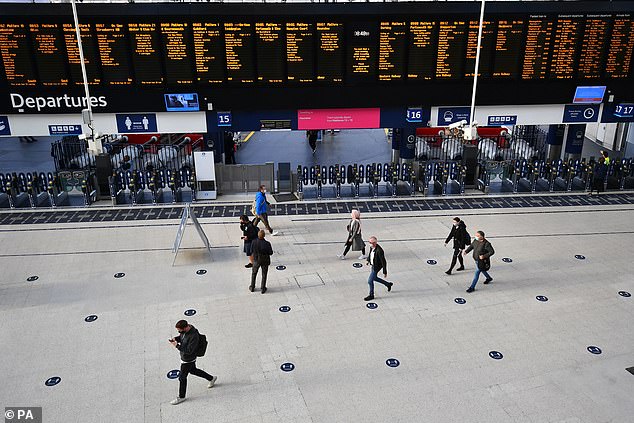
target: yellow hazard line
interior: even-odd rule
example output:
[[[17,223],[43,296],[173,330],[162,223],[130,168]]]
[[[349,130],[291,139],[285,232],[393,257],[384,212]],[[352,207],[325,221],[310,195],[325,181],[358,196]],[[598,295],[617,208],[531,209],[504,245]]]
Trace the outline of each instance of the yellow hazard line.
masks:
[[[255,131],[251,131],[245,138],[243,142],[244,143],[245,143],[254,135]]]

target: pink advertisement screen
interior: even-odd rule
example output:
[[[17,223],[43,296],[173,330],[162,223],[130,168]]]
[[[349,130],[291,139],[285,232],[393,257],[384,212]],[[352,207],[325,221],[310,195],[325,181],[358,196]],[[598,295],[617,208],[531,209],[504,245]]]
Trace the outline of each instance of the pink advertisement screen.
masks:
[[[298,110],[298,130],[327,129],[367,129],[380,127],[380,108],[354,108],[352,109],[314,109]]]

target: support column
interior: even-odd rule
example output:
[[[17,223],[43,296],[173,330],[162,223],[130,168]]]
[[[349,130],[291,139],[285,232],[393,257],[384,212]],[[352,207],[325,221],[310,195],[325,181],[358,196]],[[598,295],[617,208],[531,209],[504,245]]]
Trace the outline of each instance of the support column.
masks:
[[[586,124],[569,124],[567,130],[564,161],[569,159],[576,160],[580,159],[581,157],[585,136]]]
[[[549,125],[549,128],[546,141],[547,147],[546,158],[550,160],[558,160],[560,157],[563,144],[565,129],[565,125]]]
[[[400,153],[400,147],[402,139],[402,134],[403,130],[400,128],[392,128],[392,151],[391,162],[395,163],[399,163]]]
[[[415,157],[416,139],[416,128],[413,126],[408,126],[402,129],[400,147],[399,151],[400,153],[401,163],[412,163]]]

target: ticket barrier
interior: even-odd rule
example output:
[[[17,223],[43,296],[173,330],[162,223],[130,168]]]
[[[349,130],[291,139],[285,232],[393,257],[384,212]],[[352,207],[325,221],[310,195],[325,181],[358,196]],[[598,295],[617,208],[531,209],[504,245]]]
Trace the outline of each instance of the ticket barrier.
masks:
[[[630,158],[631,159],[625,159],[614,161],[611,165],[613,168],[613,173],[615,178],[618,182],[618,189],[622,190],[627,189],[634,189],[634,159]]]
[[[512,189],[514,193],[523,192],[531,192],[533,184],[533,167],[532,163],[525,159],[518,159],[513,162],[511,173],[511,182],[513,189]]]
[[[109,180],[111,200],[113,205],[122,204],[136,205],[141,204],[151,204],[155,205],[169,203],[191,202],[195,201],[194,189],[195,183],[194,173],[187,167],[179,170],[163,169],[156,171],[119,171],[112,175]]]
[[[585,159],[579,160],[572,160],[572,159],[568,161],[567,166],[568,171],[567,178],[567,192],[576,191],[582,191],[586,189],[587,184],[588,172],[587,173],[588,167]]]
[[[96,178],[93,172],[81,170],[76,170],[72,171],[61,171],[57,175],[59,181],[60,193],[56,198],[56,206],[69,206],[73,207],[88,206],[97,200]]]
[[[446,195],[446,182],[448,177],[443,161],[438,161],[426,162],[426,166],[425,190],[432,195]]]
[[[465,190],[466,167],[459,162],[452,161],[450,162],[445,162],[443,166],[444,195],[460,194],[464,194]]]

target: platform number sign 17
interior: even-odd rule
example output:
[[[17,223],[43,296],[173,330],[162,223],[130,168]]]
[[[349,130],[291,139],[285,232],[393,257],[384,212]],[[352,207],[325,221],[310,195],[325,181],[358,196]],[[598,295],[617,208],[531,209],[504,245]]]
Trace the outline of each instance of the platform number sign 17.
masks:
[[[407,122],[418,123],[422,122],[422,108],[418,107],[419,108],[408,108],[407,111]]]
[[[217,123],[219,127],[227,127],[232,125],[232,116],[231,112],[217,112],[218,123]]]

